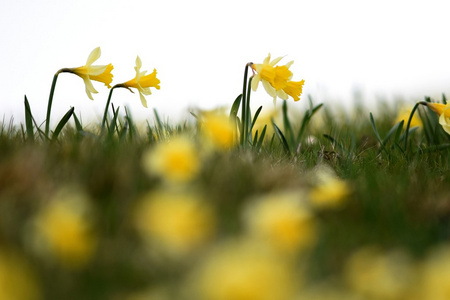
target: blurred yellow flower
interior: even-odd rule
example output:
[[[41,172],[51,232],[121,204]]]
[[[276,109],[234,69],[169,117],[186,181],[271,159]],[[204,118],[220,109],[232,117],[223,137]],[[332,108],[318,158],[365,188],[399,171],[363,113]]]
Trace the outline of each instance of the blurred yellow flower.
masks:
[[[211,145],[214,149],[224,150],[232,148],[236,144],[237,140],[236,124],[233,123],[228,116],[214,111],[207,112],[203,112],[201,115],[201,131],[205,141],[206,145]]]
[[[136,64],[135,68],[136,72],[136,77],[124,83],[118,85],[118,86],[128,88],[136,88],[139,93],[141,102],[144,107],[147,107],[147,102],[144,95],[151,95],[150,87],[153,87],[159,90],[160,88],[160,80],[156,76],[157,72],[155,68],[152,73],[145,75],[147,71],[140,71],[142,64],[141,59],[137,56],[136,60]]]
[[[220,245],[209,254],[194,273],[189,282],[190,289],[194,294],[192,299],[211,300],[282,300],[291,299],[296,285],[298,285],[299,279],[288,264],[280,256],[276,256],[260,245],[248,243],[231,242]]]
[[[168,254],[174,256],[181,256],[188,254],[202,246],[212,237],[215,231],[215,216],[211,207],[198,195],[192,192],[178,191],[157,191],[144,195],[138,204],[135,211],[135,221],[136,227],[143,238],[147,241],[149,246]]]
[[[274,120],[276,124],[282,124],[282,117],[281,110],[278,108],[269,109],[268,111],[263,108],[254,125],[252,134],[254,135],[258,129],[258,131],[259,136],[260,136],[265,125],[267,125],[266,132],[266,138],[271,138],[274,133],[275,133],[274,128],[272,124],[272,119]]]
[[[90,54],[87,60],[86,65],[81,67],[73,68],[62,69],[63,72],[68,72],[76,74],[84,80],[87,96],[93,101],[92,93],[98,93],[93,86],[91,80],[102,82],[109,88],[111,88],[110,84],[112,81],[113,76],[111,72],[113,68],[112,64],[105,65],[101,65],[93,66],[92,64],[100,57],[101,53],[100,47],[96,47]]]
[[[415,267],[411,260],[406,253],[399,251],[384,253],[378,249],[368,247],[358,251],[351,256],[347,262],[345,272],[345,277],[350,287],[357,293],[364,297],[364,299],[396,300],[401,299],[411,299],[410,295],[411,289],[415,283],[416,278]],[[432,299],[436,300],[439,298],[427,297],[421,299]]]
[[[61,189],[42,208],[38,213],[32,223],[32,241],[37,250],[50,257],[56,256],[56,257],[64,267],[74,268],[81,267],[89,261],[93,254],[97,244],[93,231],[93,227],[88,200],[86,195],[73,189]]]
[[[450,245],[444,245],[432,250],[431,252],[423,263],[420,269],[420,281],[418,295],[417,299],[424,299],[443,300],[449,299],[450,295]]]
[[[293,253],[299,250],[311,247],[315,242],[317,238],[317,228],[315,218],[310,210],[303,201],[304,196],[299,192],[280,192],[258,197],[250,202],[244,211],[244,225],[249,236],[263,242],[277,250],[286,253]]]
[[[271,61],[271,55],[269,54],[264,60],[262,64],[252,64],[252,68],[256,73],[253,77],[251,85],[253,91],[256,91],[260,81],[263,85],[263,86],[268,94],[273,97],[275,103],[277,97],[278,97],[286,101],[290,95],[295,101],[298,101],[302,91],[304,80],[297,82],[291,81],[293,74],[289,69],[293,62],[293,60],[282,66],[275,66],[283,57],[279,57]]]
[[[0,299],[23,300],[41,299],[39,286],[38,286],[35,275],[29,264],[21,257],[17,253],[3,249],[0,252]]]
[[[190,181],[196,177],[200,170],[201,166],[200,158],[194,141],[185,136],[177,136],[166,142],[160,142],[143,153],[142,162],[143,169],[150,175],[156,175],[161,177],[170,183],[178,183]]]
[[[351,191],[349,186],[347,182],[338,178],[334,172],[329,166],[325,165],[321,165],[316,169],[315,174],[316,179],[315,186],[309,191],[309,198],[313,206],[320,208],[333,208],[342,205],[349,195]]]
[[[399,110],[399,113],[396,118],[394,122],[394,124],[396,124],[402,121],[404,121],[404,128],[406,128],[407,123],[409,119],[412,109],[412,107],[404,107]],[[416,112],[411,120],[410,127],[410,128],[417,127],[422,128],[423,126],[422,122],[420,118]]]

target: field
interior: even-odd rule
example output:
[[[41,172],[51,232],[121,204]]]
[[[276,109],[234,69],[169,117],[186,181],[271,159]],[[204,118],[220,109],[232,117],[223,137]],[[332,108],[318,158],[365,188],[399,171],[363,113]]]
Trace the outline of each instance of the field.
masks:
[[[72,108],[53,128],[49,127],[51,100],[45,128],[34,119],[29,101],[25,98],[25,123],[20,125],[5,120],[0,125],[0,299],[203,299],[207,300],[362,299],[448,299],[450,292],[450,177],[450,135],[432,103],[446,103],[446,99],[426,99],[409,108],[405,103],[380,102],[373,113],[360,104],[349,111],[303,96],[301,101],[309,101],[310,109],[298,110],[294,101],[277,100],[276,106],[250,112],[250,82],[245,76],[243,92],[226,110],[192,111],[192,117],[177,124],[168,124],[154,110],[154,118],[143,123],[134,121],[128,110],[114,107],[110,92],[103,119],[90,124],[82,124]]]

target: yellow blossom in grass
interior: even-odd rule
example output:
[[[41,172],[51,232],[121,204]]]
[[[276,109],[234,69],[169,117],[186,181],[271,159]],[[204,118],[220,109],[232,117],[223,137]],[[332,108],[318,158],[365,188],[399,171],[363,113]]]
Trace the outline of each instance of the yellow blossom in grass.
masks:
[[[427,102],[422,102],[420,103],[424,104],[432,110],[437,114],[439,115],[439,122],[443,129],[449,134],[450,134],[450,104],[431,103]]]
[[[260,245],[250,243],[233,241],[226,243],[220,245],[205,257],[204,261],[202,261],[190,279],[189,284],[189,289],[193,294],[192,299],[207,300],[280,300],[292,299],[294,288],[298,283],[299,279],[290,267],[282,257],[275,255]]]
[[[87,60],[86,65],[79,67],[75,68],[61,69],[65,72],[73,73],[81,77],[84,81],[87,95],[93,101],[92,93],[98,93],[93,86],[91,80],[102,82],[109,88],[111,88],[110,84],[111,84],[113,76],[111,72],[113,68],[112,64],[104,65],[91,65],[101,56],[101,51],[100,47],[96,47],[90,54]]]
[[[252,64],[252,68],[256,73],[253,77],[251,85],[254,92],[261,81],[264,87],[264,88],[269,95],[273,97],[275,103],[276,98],[278,97],[286,101],[290,95],[295,101],[298,101],[302,91],[304,80],[302,80],[297,82],[291,81],[293,74],[289,69],[293,62],[294,61],[288,62],[286,65],[280,66],[275,65],[283,58],[279,57],[270,61],[270,53],[264,60],[262,64]]]
[[[450,299],[450,245],[444,245],[432,250],[422,264],[420,270],[420,281],[417,293],[418,297],[413,299],[428,299],[439,300]]]
[[[349,195],[351,190],[347,182],[339,178],[329,166],[325,165],[321,165],[316,169],[315,173],[316,179],[315,186],[311,189],[309,194],[309,198],[312,204],[313,205],[319,208],[330,208],[337,207],[343,204]]]
[[[159,90],[160,88],[160,80],[156,76],[157,72],[155,68],[152,73],[146,75],[146,71],[140,71],[142,64],[141,59],[137,55],[136,64],[135,68],[136,72],[136,77],[124,83],[119,85],[119,86],[127,88],[136,88],[139,93],[141,102],[144,107],[147,107],[147,102],[144,95],[151,95],[150,87],[153,87]]]
[[[299,250],[311,247],[315,242],[317,237],[317,231],[315,218],[312,212],[305,204],[303,200],[304,196],[298,192],[280,192],[259,197],[249,202],[244,212],[244,222],[246,230],[249,236],[265,243],[275,249],[287,253],[293,253]]]
[[[193,140],[185,136],[177,136],[170,140],[165,142],[159,142],[152,148],[143,153],[142,162],[143,169],[149,174],[160,176],[168,182],[176,183],[187,182],[195,178],[199,172],[201,167],[201,162],[197,148]]]
[[[404,121],[404,128],[406,128],[407,123],[409,119],[412,109],[411,107],[405,107],[401,109],[400,109],[398,114],[394,122],[396,124],[402,121]],[[416,112],[411,120],[410,127],[417,127],[422,128],[423,126],[422,122],[420,118]]]
[[[198,195],[192,192],[172,191],[157,191],[144,195],[140,200],[135,211],[135,223],[139,232],[144,239],[149,242],[148,245],[159,249],[154,249],[174,256],[181,256],[188,254],[202,246],[212,237],[215,230],[215,217],[212,208]]]
[[[215,149],[224,150],[229,149],[236,144],[237,140],[236,124],[230,120],[230,119],[227,115],[218,113],[218,112],[211,111],[202,113],[201,118],[201,130],[204,140],[207,145],[212,145]]]
[[[363,248],[352,255],[347,262],[345,270],[345,277],[350,288],[365,299],[394,300],[407,299],[411,299],[410,295],[411,289],[415,283],[416,278],[415,267],[411,260],[406,253],[400,251],[396,251],[385,253],[376,248]],[[432,299],[436,300],[439,298],[430,297],[421,299]]]
[[[41,299],[40,292],[35,275],[29,264],[21,257],[17,253],[3,249],[0,252],[0,299],[23,300],[28,300]]]
[[[88,200],[86,195],[72,189],[62,189],[47,202],[38,213],[32,223],[32,241],[36,249],[50,258],[55,257],[64,267],[75,268],[80,267],[86,264],[92,256],[96,247],[96,240],[93,233],[93,227]]]

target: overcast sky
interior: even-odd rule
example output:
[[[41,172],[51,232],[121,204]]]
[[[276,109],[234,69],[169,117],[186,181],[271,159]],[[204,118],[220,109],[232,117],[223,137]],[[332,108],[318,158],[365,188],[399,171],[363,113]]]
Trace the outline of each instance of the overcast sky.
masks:
[[[226,1],[200,0],[123,1],[97,0],[62,1],[58,0],[2,0],[0,4],[0,88],[0,114],[8,120],[12,114],[17,121],[23,119],[23,96],[27,95],[37,120],[44,121],[51,82],[55,72],[64,67],[77,67],[85,64],[88,55],[96,47],[101,46],[102,55],[97,64],[114,64],[113,84],[127,81],[135,76],[134,66],[137,54],[142,58],[142,69],[150,72],[156,67],[162,87],[147,98],[149,109],[142,107],[138,95],[124,89],[115,91],[112,100],[116,106],[128,105],[137,117],[151,117],[153,107],[169,118],[190,106],[210,108],[220,105],[229,105],[241,91],[244,67],[247,62],[261,62],[270,51],[273,57],[286,56],[280,63],[295,62],[291,68],[295,80],[306,79],[302,103],[309,93],[316,101],[332,105],[337,102],[350,102],[352,90],[361,89],[367,100],[377,96],[392,98],[397,94],[413,101],[422,100],[424,95],[438,97],[442,92],[450,95],[449,6],[446,1],[402,1],[388,0],[368,1],[328,0],[302,1],[230,0]],[[72,105],[83,119],[100,117],[109,91],[101,83],[93,82],[99,92],[91,102],[85,93],[83,80],[71,74],[60,74],[54,98],[54,118],[60,118]],[[261,87],[252,97],[253,103],[269,106],[273,102]]]

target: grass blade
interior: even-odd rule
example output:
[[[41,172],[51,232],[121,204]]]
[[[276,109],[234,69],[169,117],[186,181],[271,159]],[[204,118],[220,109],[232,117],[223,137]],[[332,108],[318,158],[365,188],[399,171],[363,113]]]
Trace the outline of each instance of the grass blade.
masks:
[[[33,122],[33,118],[30,106],[26,96],[25,94],[25,101],[24,99],[25,109],[25,121],[27,137],[28,139],[33,140],[34,138]]]
[[[69,120],[73,114],[74,110],[74,107],[72,107],[63,117],[59,122],[52,136],[52,141],[55,141],[58,137],[60,133]]]
[[[290,155],[291,153],[288,142],[287,141],[285,137],[280,129],[275,123],[276,122],[272,121],[273,127],[274,125],[275,132],[279,139],[282,145],[285,152]]]

